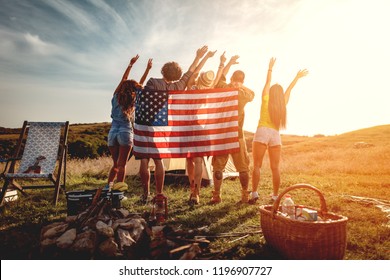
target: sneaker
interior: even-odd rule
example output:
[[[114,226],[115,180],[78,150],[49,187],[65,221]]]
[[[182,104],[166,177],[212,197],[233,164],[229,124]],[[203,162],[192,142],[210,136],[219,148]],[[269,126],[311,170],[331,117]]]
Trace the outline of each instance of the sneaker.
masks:
[[[256,203],[259,198],[258,192],[251,192],[250,195],[250,197],[248,201],[248,204],[256,204]]]
[[[273,204],[276,200],[276,199],[279,197],[271,194],[269,197],[270,200],[269,201],[270,204]]]

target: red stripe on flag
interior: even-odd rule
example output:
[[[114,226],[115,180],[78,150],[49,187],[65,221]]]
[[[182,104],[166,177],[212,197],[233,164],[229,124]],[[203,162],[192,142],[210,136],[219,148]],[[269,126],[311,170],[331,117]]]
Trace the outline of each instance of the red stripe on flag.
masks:
[[[168,125],[171,126],[184,126],[199,125],[216,124],[225,122],[238,121],[238,116],[233,116],[231,117],[215,119],[197,120],[192,120],[186,121],[184,120],[180,121],[176,121],[172,120],[168,121]]]
[[[137,135],[141,136],[162,137],[179,137],[192,136],[211,135],[215,135],[223,133],[233,132],[237,132],[237,127],[230,127],[226,128],[212,129],[205,130],[201,130],[181,131],[157,131],[151,132],[153,131],[145,131],[139,130],[135,128],[134,130],[134,134]]]
[[[176,153],[138,153],[135,155],[139,158],[155,158],[159,159],[166,158],[188,158],[197,157],[210,156],[214,156],[223,155],[229,153],[235,153],[239,152],[239,147],[236,148],[228,150],[230,151],[223,150],[208,152],[196,152]]]
[[[169,142],[171,141],[163,142],[143,142],[135,140],[134,141],[134,145],[141,147],[165,148],[172,148],[189,147],[193,147],[210,146],[224,144],[237,142],[238,140],[238,136],[236,137],[224,139],[213,139],[202,141],[188,142],[182,143],[184,142]]]
[[[237,96],[224,96],[226,97],[222,97],[214,98],[208,97],[196,99],[173,99],[169,98],[168,100],[168,104],[202,104],[215,103],[219,103],[223,104],[223,102],[231,101],[233,100],[237,100]]]
[[[214,88],[212,89],[207,89],[197,90],[199,89],[194,90],[176,91],[175,90],[169,91],[169,94],[181,95],[182,94],[211,94],[215,93],[215,94],[223,92],[231,92],[238,91],[238,89],[236,88]]]
[[[231,106],[219,108],[202,108],[191,110],[184,110],[169,109],[168,111],[169,115],[188,115],[207,114],[217,113],[233,111],[238,109],[238,106],[236,105],[233,106]]]

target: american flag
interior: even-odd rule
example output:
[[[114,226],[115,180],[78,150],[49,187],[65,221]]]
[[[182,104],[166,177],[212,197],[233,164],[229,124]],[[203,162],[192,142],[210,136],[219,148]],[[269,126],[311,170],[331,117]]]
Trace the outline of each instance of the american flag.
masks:
[[[150,90],[146,88],[136,97],[136,106],[134,132],[134,154],[140,158],[180,158],[217,155],[238,152],[239,148],[238,139],[238,92],[234,89],[219,89],[176,91],[162,91]]]

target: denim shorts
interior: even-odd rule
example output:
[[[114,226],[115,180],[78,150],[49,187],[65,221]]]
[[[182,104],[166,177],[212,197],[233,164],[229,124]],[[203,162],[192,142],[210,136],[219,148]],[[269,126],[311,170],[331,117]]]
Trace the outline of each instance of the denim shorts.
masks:
[[[125,126],[120,126],[112,124],[111,128],[108,134],[108,146],[110,147],[119,145],[122,146],[132,146],[133,144],[133,131],[132,127]]]
[[[253,142],[259,142],[264,144],[270,147],[282,145],[281,138],[279,131],[275,129],[266,127],[258,127],[253,139]]]

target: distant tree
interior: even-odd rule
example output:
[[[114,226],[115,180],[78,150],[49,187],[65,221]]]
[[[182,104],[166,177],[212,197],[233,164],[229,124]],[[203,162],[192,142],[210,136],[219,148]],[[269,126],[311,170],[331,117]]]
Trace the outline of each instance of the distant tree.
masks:
[[[10,158],[14,156],[14,152],[16,148],[17,140],[1,140],[0,143],[0,158]]]
[[[106,156],[110,155],[110,154],[107,144],[103,144],[99,145],[99,146],[97,150],[97,153],[101,156]]]
[[[82,140],[76,140],[75,142],[69,143],[68,148],[68,152],[71,157],[84,159],[85,158],[98,158],[99,156],[96,146],[89,142],[86,142]]]

